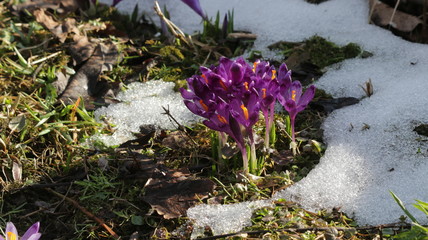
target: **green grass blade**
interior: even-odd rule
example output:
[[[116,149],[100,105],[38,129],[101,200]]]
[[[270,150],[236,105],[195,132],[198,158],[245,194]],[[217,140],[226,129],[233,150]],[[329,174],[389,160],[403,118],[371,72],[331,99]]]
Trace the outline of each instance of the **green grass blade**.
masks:
[[[408,211],[404,205],[404,203],[391,191],[389,191],[392,196],[397,203],[407,216],[411,219],[413,223],[415,223],[419,224],[419,223],[413,215]]]

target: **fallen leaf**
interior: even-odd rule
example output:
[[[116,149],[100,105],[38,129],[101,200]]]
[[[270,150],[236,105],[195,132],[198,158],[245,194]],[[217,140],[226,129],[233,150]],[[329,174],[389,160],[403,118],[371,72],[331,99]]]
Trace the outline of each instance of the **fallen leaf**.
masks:
[[[170,219],[185,216],[188,209],[198,203],[202,199],[207,198],[209,193],[214,189],[214,183],[209,180],[184,180],[176,183],[170,183],[166,182],[157,188],[146,188],[146,193],[143,200],[150,204],[154,210],[156,210],[158,214],[163,216],[166,219]]]
[[[85,100],[85,105],[88,109],[92,109],[95,107],[90,103],[96,100],[97,101],[104,102],[104,96],[108,93],[109,88],[106,82],[99,81],[99,75],[104,71],[111,70],[113,66],[120,58],[118,50],[115,44],[110,42],[106,43],[99,43],[95,49],[94,53],[70,79],[66,88],[58,99],[66,104],[73,104],[80,96]]]
[[[375,24],[382,27],[386,27],[390,26],[402,32],[410,32],[414,30],[418,25],[423,23],[423,21],[417,17],[403,12],[399,10],[394,11],[394,9],[388,5],[378,0],[369,0],[370,8],[370,20]],[[391,19],[392,15],[394,17]]]
[[[175,131],[173,132],[172,132],[166,137],[162,140],[162,145],[163,145],[172,149],[175,149],[180,147],[182,148],[187,146],[191,146],[192,143],[191,143],[189,138],[184,132],[180,131]]]
[[[145,193],[143,200],[149,204],[157,213],[167,219],[177,218],[186,214],[188,208],[192,207],[202,199],[207,198],[209,193],[214,190],[215,185],[211,180],[205,179],[193,179],[189,178],[189,173],[187,169],[177,170],[167,169],[166,171],[158,172],[154,172],[153,177],[148,180],[145,187]]]
[[[80,36],[80,32],[76,26],[76,20],[72,18],[68,18],[64,20],[64,23],[60,23],[54,20],[53,16],[48,15],[44,9],[38,9],[33,12],[33,14],[36,19],[36,21],[40,23],[46,27],[52,34],[58,38],[61,43],[64,43],[69,33],[73,33]]]
[[[73,37],[74,42],[69,48],[70,54],[73,60],[73,64],[74,66],[79,65],[90,58],[93,54],[96,46],[97,45],[91,42],[90,42],[87,36],[77,35]]]
[[[56,74],[56,79],[52,84],[56,90],[57,94],[60,95],[61,95],[66,88],[67,85],[70,78],[70,75],[67,74],[62,71],[57,71]]]
[[[14,11],[14,15],[24,10],[29,11],[27,12],[32,12],[37,9],[51,9],[56,12],[61,14],[65,14],[70,12],[74,12],[76,10],[80,7],[79,2],[80,1],[72,0],[33,0],[29,1],[26,1],[23,3],[11,6]]]

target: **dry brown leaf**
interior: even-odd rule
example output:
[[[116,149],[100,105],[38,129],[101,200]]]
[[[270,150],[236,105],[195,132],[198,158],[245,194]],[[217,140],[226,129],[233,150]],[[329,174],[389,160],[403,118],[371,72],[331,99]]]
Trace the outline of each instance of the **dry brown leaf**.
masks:
[[[56,82],[55,80],[52,84],[56,90],[57,94],[60,95],[61,95],[66,88],[67,85],[70,77],[71,76],[61,71],[57,71],[59,72],[56,72]]]
[[[214,183],[209,180],[185,180],[177,183],[165,183],[161,188],[151,189],[146,189],[146,194],[143,198],[146,202],[150,204],[154,210],[155,210],[166,219],[177,218],[181,216],[185,216],[188,209],[198,203],[200,199],[207,198],[209,193],[214,189]]]
[[[390,26],[402,32],[410,32],[414,30],[418,25],[424,23],[420,19],[412,15],[402,12],[398,10],[394,13],[394,9],[388,5],[378,0],[369,0],[370,8],[370,21],[379,26],[384,27]],[[392,15],[393,17],[391,21]]]
[[[76,22],[75,19],[69,18],[66,19],[63,24],[59,23],[53,19],[53,17],[47,14],[46,15],[46,11],[42,9],[38,9],[33,12],[33,14],[36,18],[36,21],[42,24],[63,43],[64,43],[69,33],[73,33],[77,35],[81,34],[76,26]]]
[[[73,38],[74,42],[69,48],[71,57],[72,57],[73,61],[73,65],[79,65],[90,58],[93,54],[96,46],[97,45],[91,42],[90,42],[87,36],[77,35],[76,34]]]
[[[79,1],[73,0],[34,0],[30,1],[27,1],[21,4],[17,4],[12,7],[15,12],[15,14],[18,12],[25,10],[32,12],[37,9],[51,9],[60,14],[65,13],[72,12],[79,8]]]
[[[86,100],[93,100],[93,98],[102,98],[108,91],[108,86],[103,82],[98,81],[99,75],[106,70],[111,70],[113,65],[119,60],[119,53],[116,45],[110,42],[111,43],[100,43],[95,49],[94,53],[80,69],[70,79],[66,88],[59,99],[66,104],[72,104],[80,97]],[[90,109],[90,102],[84,104]]]
[[[167,219],[177,218],[186,214],[187,209],[193,206],[201,200],[208,197],[208,194],[214,190],[215,185],[211,180],[203,179],[188,179],[189,174],[187,169],[175,170],[170,169],[170,170],[163,171],[158,173],[154,172],[153,176],[147,182],[145,189],[145,193],[143,200],[150,204],[157,213]]]

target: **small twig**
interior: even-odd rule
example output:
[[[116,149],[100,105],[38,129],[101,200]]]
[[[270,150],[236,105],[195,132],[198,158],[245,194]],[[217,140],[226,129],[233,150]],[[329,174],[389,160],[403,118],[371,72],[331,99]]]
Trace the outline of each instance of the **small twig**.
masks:
[[[33,80],[33,82],[35,82],[38,74],[39,74],[45,64],[45,62],[44,62],[38,66],[34,72],[32,76]]]
[[[62,51],[58,51],[58,52],[51,54],[50,55],[34,61],[32,62],[33,61],[29,61],[29,64],[32,65],[37,64],[41,62],[43,62],[58,55],[62,53]]]
[[[186,130],[186,128],[182,125],[174,118],[170,112],[169,108],[169,104],[167,109],[163,105],[162,107],[165,112],[163,113],[161,113],[167,115],[170,119],[176,123],[178,127],[178,129],[180,129],[185,132],[185,133],[193,143],[196,147],[198,144],[196,142],[190,135]]]
[[[21,48],[17,51],[22,52],[24,51],[33,49],[38,48],[43,45],[47,44],[47,43],[54,38],[51,38],[53,37],[49,38],[45,40],[39,44],[33,46]]]
[[[96,216],[90,212],[76,201],[75,200],[68,197],[49,188],[46,188],[46,190],[57,196],[66,200],[69,202],[90,218],[97,222],[99,224],[104,228],[116,239],[120,239],[119,235],[118,235],[101,219]]]
[[[372,2],[369,15],[368,20],[369,25],[371,22],[371,18],[374,12],[375,6],[376,5],[378,1],[376,0],[372,0],[368,2]]]
[[[194,46],[191,38],[186,36],[183,31],[180,30],[178,26],[176,26],[173,22],[166,18],[162,11],[161,10],[159,5],[157,1],[155,1],[155,4],[154,9],[157,14],[166,24],[174,36],[178,38],[184,42],[189,46],[193,48],[194,48]]]
[[[397,0],[397,1],[392,14],[389,22],[389,26],[393,26],[392,23],[393,23],[392,21],[396,13],[396,11],[400,2],[401,2],[401,0]]]

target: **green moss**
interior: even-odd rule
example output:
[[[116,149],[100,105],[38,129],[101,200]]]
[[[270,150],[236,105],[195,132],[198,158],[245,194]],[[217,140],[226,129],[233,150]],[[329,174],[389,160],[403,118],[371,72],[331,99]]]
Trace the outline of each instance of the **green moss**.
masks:
[[[356,57],[361,53],[361,49],[358,45],[354,43],[350,43],[344,47],[340,47],[333,43],[319,36],[314,36],[306,41],[305,47],[304,49],[309,53],[310,57],[310,62],[318,67],[323,68],[332,64],[337,63],[346,59]]]
[[[179,91],[177,90],[181,87],[185,87],[186,85],[186,81],[182,75],[182,71],[181,68],[167,67],[169,66],[163,65],[162,67],[158,68],[159,67],[154,67],[150,69],[150,78],[157,79],[161,79],[166,82],[174,82],[175,84],[174,90]]]
[[[159,53],[162,57],[167,59],[171,61],[175,61],[175,62],[183,60],[185,58],[181,51],[177,48],[176,47],[171,45],[166,45],[168,46],[165,46],[159,50]]]

